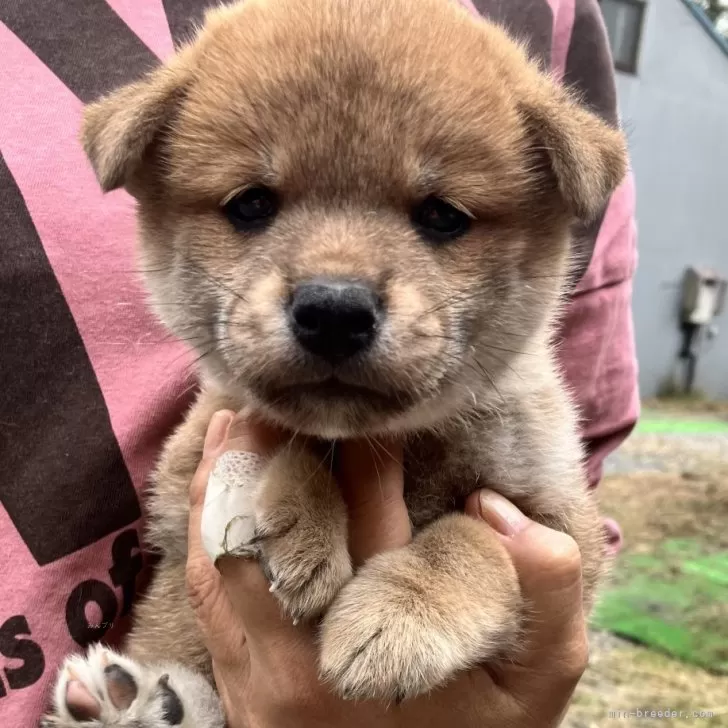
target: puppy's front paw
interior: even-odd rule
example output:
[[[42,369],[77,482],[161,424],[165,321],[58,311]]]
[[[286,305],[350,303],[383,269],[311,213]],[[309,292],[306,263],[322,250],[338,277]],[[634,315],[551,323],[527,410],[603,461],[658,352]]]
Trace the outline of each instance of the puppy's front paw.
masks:
[[[61,668],[54,692],[55,712],[41,719],[41,728],[166,728],[173,726],[204,728],[223,728],[224,720],[218,700],[207,681],[199,675],[179,665],[144,666],[95,644],[90,648],[86,657],[78,656],[69,657]]]
[[[275,594],[285,610],[294,620],[315,618],[324,612],[351,576],[352,570],[347,541],[347,513],[343,500],[326,464],[305,450],[292,447],[278,454],[266,470],[256,506],[256,543],[259,547],[261,564],[271,583],[271,591]]]
[[[375,557],[346,585],[323,619],[321,639],[321,676],[344,698],[400,701],[428,691],[442,684],[458,672],[504,653],[513,645],[518,631],[520,608],[520,594],[514,569],[503,548],[482,524],[468,523],[463,516],[448,516],[425,530],[408,547]]]

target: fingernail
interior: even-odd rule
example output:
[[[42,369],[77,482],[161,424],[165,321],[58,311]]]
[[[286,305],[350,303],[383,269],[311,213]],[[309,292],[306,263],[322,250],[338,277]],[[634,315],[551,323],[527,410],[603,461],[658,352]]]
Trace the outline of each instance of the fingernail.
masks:
[[[509,501],[499,494],[489,490],[482,490],[479,497],[481,516],[490,526],[500,533],[506,536],[512,536],[523,530],[529,522],[527,517]]]
[[[212,456],[215,452],[225,441],[227,432],[233,417],[232,413],[225,411],[219,411],[214,414],[208,426],[203,449],[203,456],[208,457]]]
[[[229,427],[226,440],[227,448],[242,450],[268,456],[275,450],[280,443],[280,435],[274,427],[262,420],[252,410],[244,410],[236,415]]]
[[[239,414],[233,418],[233,420],[229,427],[226,439],[231,440],[242,437],[249,438],[251,433],[251,422],[246,418]]]

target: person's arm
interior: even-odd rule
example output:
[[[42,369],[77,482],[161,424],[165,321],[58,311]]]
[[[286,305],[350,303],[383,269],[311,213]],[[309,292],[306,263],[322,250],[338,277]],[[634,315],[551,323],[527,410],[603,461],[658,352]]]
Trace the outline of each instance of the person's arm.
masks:
[[[639,412],[637,368],[632,318],[632,282],[636,263],[635,190],[631,173],[614,194],[603,216],[590,226],[582,226],[577,235],[577,253],[579,260],[575,276],[576,285],[562,325],[559,337],[559,356],[569,386],[582,417],[582,435],[586,451],[589,482],[593,488],[601,478],[604,459],[626,439],[635,425]],[[576,0],[573,17],[556,18],[555,33],[564,32],[563,24],[571,24],[569,47],[564,59],[563,82],[578,93],[584,103],[607,122],[616,126],[619,122],[614,68],[605,26],[597,0]]]

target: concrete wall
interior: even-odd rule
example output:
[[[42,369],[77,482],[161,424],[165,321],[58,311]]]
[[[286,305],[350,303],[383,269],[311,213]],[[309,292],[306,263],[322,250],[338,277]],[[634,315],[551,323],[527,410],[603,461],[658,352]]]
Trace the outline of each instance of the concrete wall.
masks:
[[[728,58],[680,0],[650,0],[647,11],[637,75],[616,74],[623,121],[628,135],[637,185],[640,262],[635,282],[634,313],[643,397],[654,395],[671,372],[681,340],[676,313],[683,270],[689,265],[711,266],[728,276]],[[718,337],[703,344],[695,386],[713,397],[728,398],[728,311],[718,321]]]

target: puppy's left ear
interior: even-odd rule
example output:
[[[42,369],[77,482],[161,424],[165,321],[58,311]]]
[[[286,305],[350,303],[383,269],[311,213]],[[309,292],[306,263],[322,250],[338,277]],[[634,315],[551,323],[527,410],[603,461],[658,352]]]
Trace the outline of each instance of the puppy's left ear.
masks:
[[[102,189],[106,192],[128,185],[141,168],[149,149],[164,127],[169,122],[186,85],[187,73],[177,57],[173,62],[152,72],[145,78],[122,88],[86,107],[84,114],[81,139],[84,150],[90,161]]]
[[[581,106],[564,90],[548,82],[522,106],[522,111],[536,140],[536,145],[545,155],[561,196],[572,214],[584,222],[590,222],[603,212],[610,196],[626,175],[628,164],[626,145],[624,135]]]

